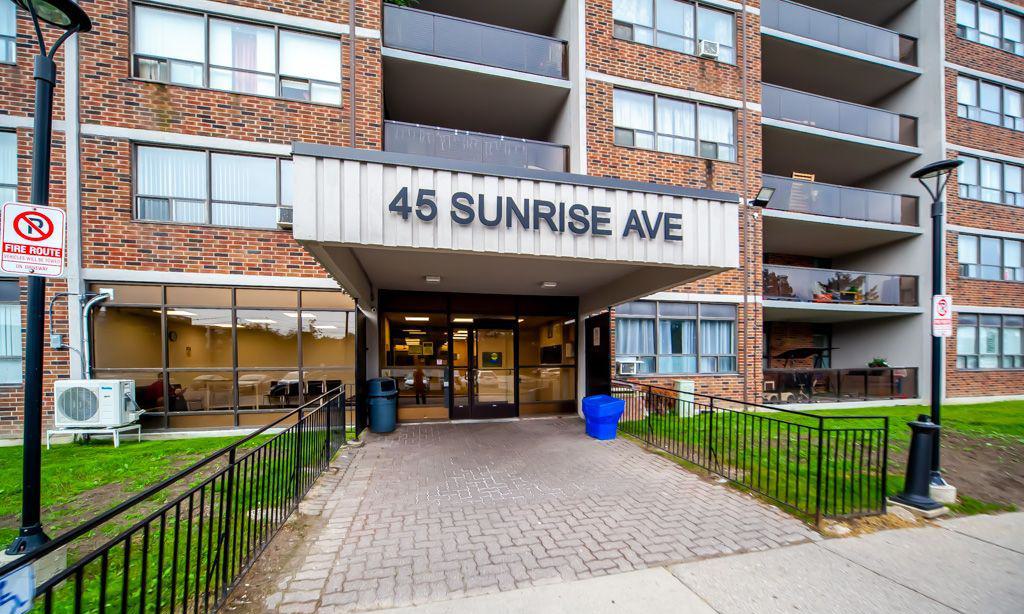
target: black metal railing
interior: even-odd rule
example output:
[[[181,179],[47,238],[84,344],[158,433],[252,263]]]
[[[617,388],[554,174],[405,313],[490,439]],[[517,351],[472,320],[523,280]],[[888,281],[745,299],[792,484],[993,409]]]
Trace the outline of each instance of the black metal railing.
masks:
[[[910,146],[917,146],[917,118],[881,109],[834,99],[770,84],[762,84],[763,115],[768,118],[825,130]]]
[[[568,147],[546,142],[431,126],[386,120],[384,124],[384,150],[390,152],[416,154],[449,159],[507,166],[565,172],[568,167]]]
[[[764,369],[764,385],[763,402],[771,404],[847,402],[918,398],[918,369],[914,367],[861,367],[857,368],[776,368]]]
[[[41,548],[0,568],[0,577],[79,541],[116,529],[115,520],[134,522],[110,539],[78,556],[61,572],[37,585],[34,611],[82,613],[125,612],[208,612],[217,610],[242,575],[251,567],[346,440],[345,389],[336,388],[54,539]]]
[[[762,27],[778,30],[865,54],[916,66],[916,39],[890,30],[786,0],[761,0],[761,21]]]
[[[774,188],[775,192],[766,207],[771,209],[849,219],[918,226],[918,200],[916,196],[903,195],[885,192],[763,174],[762,179],[764,186]]]
[[[383,17],[383,45],[387,47],[555,78],[567,78],[567,42],[541,35],[385,3]]]
[[[887,416],[873,417],[821,415],[742,402],[694,393],[686,393],[635,382],[614,381],[611,394],[625,401],[625,411],[619,423],[619,431],[684,461],[703,468],[780,505],[820,522],[823,518],[853,517],[885,513],[886,501],[889,421]]]

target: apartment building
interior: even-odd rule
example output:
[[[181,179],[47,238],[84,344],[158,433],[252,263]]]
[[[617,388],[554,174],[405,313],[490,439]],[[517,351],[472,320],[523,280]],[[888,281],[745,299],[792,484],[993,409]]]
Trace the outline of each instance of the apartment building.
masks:
[[[274,2],[195,0],[82,1],[95,26],[60,52],[52,202],[66,205],[70,224],[68,278],[50,283],[55,325],[71,349],[47,349],[47,402],[55,378],[132,378],[149,428],[196,428],[258,424],[338,383],[355,384],[378,375],[397,379],[403,419],[489,418],[574,410],[582,395],[608,385],[609,374],[670,386],[687,379],[701,392],[775,403],[924,401],[929,390],[930,203],[909,173],[925,163],[948,156],[966,159],[949,190],[947,281],[958,307],[958,335],[947,343],[947,397],[1019,396],[1022,232],[1019,148],[1024,62],[1019,54],[1022,6],[1004,2],[773,0],[523,0],[515,8],[488,0]],[[27,200],[32,100],[30,21],[8,6],[0,11],[0,184],[5,199]],[[0,434],[17,434],[20,424],[22,280],[0,280],[4,325]],[[81,297],[107,288],[115,292],[83,318]],[[765,208],[747,205],[763,186],[775,189]]]

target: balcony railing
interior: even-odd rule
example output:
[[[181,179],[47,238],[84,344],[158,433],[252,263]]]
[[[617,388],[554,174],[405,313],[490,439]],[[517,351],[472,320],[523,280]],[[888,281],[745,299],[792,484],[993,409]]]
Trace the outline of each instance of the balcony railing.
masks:
[[[764,186],[774,188],[775,192],[767,207],[771,209],[849,219],[918,226],[918,197],[816,182],[805,181],[764,174],[762,181]]]
[[[765,117],[827,130],[911,146],[917,146],[917,119],[885,110],[842,101],[765,83],[762,90],[763,113]]]
[[[384,4],[383,46],[555,78],[567,78],[566,42],[535,34],[389,4]]]
[[[882,274],[766,264],[763,268],[763,292],[765,300],[776,300],[836,304],[852,304],[894,306],[916,306],[918,302],[918,280],[916,276]]]
[[[567,170],[568,147],[544,142],[393,121],[385,121],[384,142],[385,151],[429,156],[457,160],[563,172]]]
[[[896,32],[785,0],[761,0],[761,26],[800,36],[846,49],[911,65],[916,65],[916,39]]]
[[[898,368],[894,367],[871,368],[867,367],[840,369],[765,369],[763,402],[767,404],[846,402],[918,398],[918,369],[913,367]]]

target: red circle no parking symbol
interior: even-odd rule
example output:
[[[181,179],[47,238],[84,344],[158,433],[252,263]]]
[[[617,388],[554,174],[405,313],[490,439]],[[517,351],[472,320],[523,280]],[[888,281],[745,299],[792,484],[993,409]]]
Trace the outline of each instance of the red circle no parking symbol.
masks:
[[[42,241],[50,237],[54,231],[54,225],[50,218],[42,214],[34,212],[22,212],[16,216],[13,222],[13,230],[22,238],[29,241]]]

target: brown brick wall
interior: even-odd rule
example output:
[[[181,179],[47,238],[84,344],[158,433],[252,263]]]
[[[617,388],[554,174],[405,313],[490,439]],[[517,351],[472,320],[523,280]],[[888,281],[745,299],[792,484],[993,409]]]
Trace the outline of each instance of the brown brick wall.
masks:
[[[959,117],[957,113],[957,71],[946,69],[945,89],[947,134],[948,142],[980,149],[1009,156],[1019,156],[1024,149],[1024,132]],[[1018,58],[1017,62],[1024,64],[1024,58]],[[974,78],[971,74],[965,76]]]

